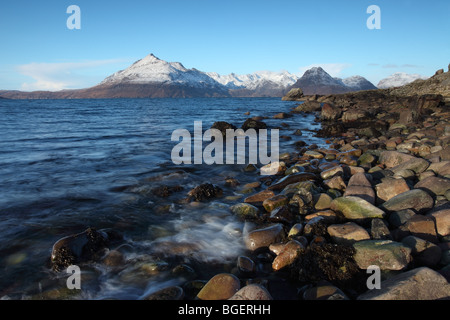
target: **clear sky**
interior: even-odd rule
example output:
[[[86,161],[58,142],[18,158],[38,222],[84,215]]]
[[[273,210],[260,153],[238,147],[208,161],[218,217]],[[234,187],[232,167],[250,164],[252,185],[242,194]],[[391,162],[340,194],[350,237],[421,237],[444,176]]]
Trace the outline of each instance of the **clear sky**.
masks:
[[[396,72],[416,73],[430,77],[437,69],[446,68],[450,61],[450,0],[325,0],[319,1],[291,0],[173,0],[169,1],[137,0],[106,1],[100,0],[15,0],[2,3],[0,10],[0,89],[38,90],[53,90],[88,87],[96,84],[112,73],[125,68],[137,60],[151,53],[163,60],[181,62],[185,67],[225,74],[231,73],[244,74],[262,70],[279,71],[284,70],[301,75],[308,67],[320,65],[333,76],[346,77],[358,74],[365,77],[376,85],[378,81]],[[77,5],[81,10],[81,29],[69,30],[65,21],[72,15],[66,12],[69,5]],[[366,12],[369,5],[377,5],[381,11],[381,29],[370,30],[365,23],[371,15]]]

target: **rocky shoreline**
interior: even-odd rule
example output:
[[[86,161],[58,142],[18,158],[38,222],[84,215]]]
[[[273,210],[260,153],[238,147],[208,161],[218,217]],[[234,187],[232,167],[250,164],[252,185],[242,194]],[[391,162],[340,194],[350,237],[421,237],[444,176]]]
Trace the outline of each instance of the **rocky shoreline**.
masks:
[[[246,196],[230,206],[229,212],[245,223],[242,239],[246,249],[245,253],[239,256],[233,266],[229,266],[209,279],[188,278],[183,285],[169,286],[142,298],[149,300],[262,300],[280,299],[293,300],[427,300],[450,299],[450,122],[450,105],[446,97],[438,94],[427,94],[416,96],[397,96],[382,90],[327,96],[298,97],[305,102],[292,110],[292,114],[315,113],[323,128],[316,135],[328,138],[328,149],[308,144],[301,140],[295,141],[296,152],[280,154],[280,171],[274,176],[259,176],[258,172],[265,169],[250,165],[244,170],[255,172],[255,181],[241,188],[239,177],[226,179],[225,184],[232,188],[239,188]],[[111,266],[125,265],[120,235],[110,231],[88,229],[83,233],[66,237],[55,243],[51,256],[52,268],[57,272],[74,263],[82,263],[95,260]],[[231,196],[216,185],[205,183],[188,192],[184,203],[191,205]],[[370,272],[374,266],[380,273],[380,289],[368,289]],[[163,187],[153,191],[164,198],[174,192],[183,194],[182,188]],[[174,272],[193,274],[197,266],[181,264],[172,266]],[[246,121],[247,127],[266,127],[261,118]],[[292,115],[281,113],[270,117],[281,119]],[[196,248],[177,248],[179,253],[185,253]],[[219,123],[215,125],[234,128],[233,124]],[[292,136],[301,138],[301,132],[296,131]]]

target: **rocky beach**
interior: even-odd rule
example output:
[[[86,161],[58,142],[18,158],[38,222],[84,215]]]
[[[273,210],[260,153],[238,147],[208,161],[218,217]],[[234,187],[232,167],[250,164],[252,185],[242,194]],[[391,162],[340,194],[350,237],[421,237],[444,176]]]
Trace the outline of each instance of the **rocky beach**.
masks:
[[[450,299],[450,99],[450,72],[439,71],[428,80],[419,80],[403,87],[321,96],[304,96],[301,88],[291,90],[282,100],[302,102],[292,110],[246,119],[246,128],[266,128],[265,119],[276,119],[282,127],[283,120],[295,116],[299,121],[308,114],[314,114],[321,127],[315,134],[326,140],[327,148],[302,141],[302,132],[291,127],[291,134],[280,137],[293,142],[295,151],[281,152],[278,174],[268,176],[259,175],[267,168],[248,165],[243,172],[254,176],[253,181],[242,181],[238,175],[224,179],[220,184],[212,183],[208,179],[191,190],[177,184],[155,186],[150,190],[157,197],[174,199],[178,204],[194,209],[219,199],[229,214],[243,223],[243,230],[232,230],[244,248],[231,263],[216,261],[207,264],[186,258],[201,250],[196,243],[159,243],[152,248],[152,254],[159,259],[155,263],[136,266],[136,272],[146,272],[150,277],[166,270],[183,281],[154,290],[141,298],[148,300],[436,300]],[[53,246],[49,266],[57,275],[71,265],[102,264],[119,272],[126,266],[137,261],[127,258],[132,250],[118,230],[89,228],[84,232],[59,239]],[[37,299],[77,299],[77,291],[55,290],[33,297]],[[235,124],[217,121],[213,128],[235,128]],[[378,288],[370,287],[373,270],[379,277]],[[197,271],[208,268],[210,277],[199,277]]]

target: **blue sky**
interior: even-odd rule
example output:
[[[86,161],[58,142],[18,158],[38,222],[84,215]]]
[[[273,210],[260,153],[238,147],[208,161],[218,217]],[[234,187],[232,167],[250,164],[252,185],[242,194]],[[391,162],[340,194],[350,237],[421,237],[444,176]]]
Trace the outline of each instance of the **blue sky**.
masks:
[[[112,73],[125,68],[135,61],[151,53],[166,61],[180,61],[185,67],[225,74],[233,73],[244,74],[262,70],[279,71],[284,70],[301,75],[308,67],[320,65],[333,76],[346,77],[358,74],[377,84],[379,80],[396,72],[416,73],[430,77],[438,69],[447,67],[450,62],[450,0],[419,1],[415,0],[325,0],[321,1],[253,0],[199,0],[147,1],[59,0],[50,1],[16,0],[2,3],[0,14],[0,89],[38,90],[54,90],[89,87],[96,84]],[[78,5],[81,10],[81,30],[68,30],[66,23],[70,15],[65,12],[70,5]],[[365,24],[370,15],[366,11],[371,4],[381,8],[381,30],[369,30]]]

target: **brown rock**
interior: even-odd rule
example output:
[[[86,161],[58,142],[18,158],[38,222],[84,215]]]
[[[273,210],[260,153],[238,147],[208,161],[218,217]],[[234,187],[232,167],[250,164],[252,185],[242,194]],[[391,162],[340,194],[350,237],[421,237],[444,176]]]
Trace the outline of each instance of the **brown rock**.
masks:
[[[299,242],[295,240],[292,240],[287,243],[286,244],[281,251],[274,260],[272,264],[272,266],[273,270],[277,271],[293,263],[300,255],[305,249],[305,247]]]
[[[281,241],[284,236],[284,231],[282,226],[280,223],[264,228],[251,231],[246,235],[244,240],[247,248],[248,249],[253,251],[259,248],[263,247],[267,247],[272,244]]]
[[[231,274],[225,273],[216,275],[210,279],[200,291],[197,296],[198,299],[203,300],[226,300],[232,297],[240,288],[240,283],[239,279],[235,276]]]
[[[419,238],[429,241],[433,243],[437,243],[437,237],[435,221],[433,217],[420,215],[415,215],[407,221],[404,225],[400,227],[403,230],[408,231],[413,235]]]
[[[253,205],[259,206],[263,206],[262,205],[264,201],[265,200],[274,196],[275,196],[275,193],[273,191],[269,190],[263,190],[263,191],[248,197],[244,200],[245,203],[249,203]]]
[[[263,202],[263,206],[267,212],[271,212],[273,210],[277,208],[285,205],[288,204],[289,200],[289,199],[287,196],[280,194],[264,200]]]
[[[363,240],[369,240],[370,236],[366,230],[357,224],[352,222],[347,223],[343,224],[330,225],[327,229],[328,233],[337,244],[345,245],[349,245],[355,242]]]
[[[444,277],[435,271],[426,267],[421,267],[400,274],[381,282],[381,290],[371,290],[359,296],[357,300],[429,300],[448,299],[450,296],[450,285]]]
[[[376,203],[375,202],[375,193],[370,182],[367,177],[364,173],[355,173],[350,179],[346,190],[345,191],[344,196],[354,196],[359,197],[367,201],[372,204]]]
[[[375,186],[376,193],[380,203],[387,201],[396,196],[402,193],[410,190],[409,186],[403,178],[395,178],[387,177],[382,180],[383,182]]]
[[[450,209],[445,209],[441,210],[435,211],[429,214],[428,215],[428,216],[433,218],[435,222],[437,232],[439,236],[444,237],[450,235]]]

